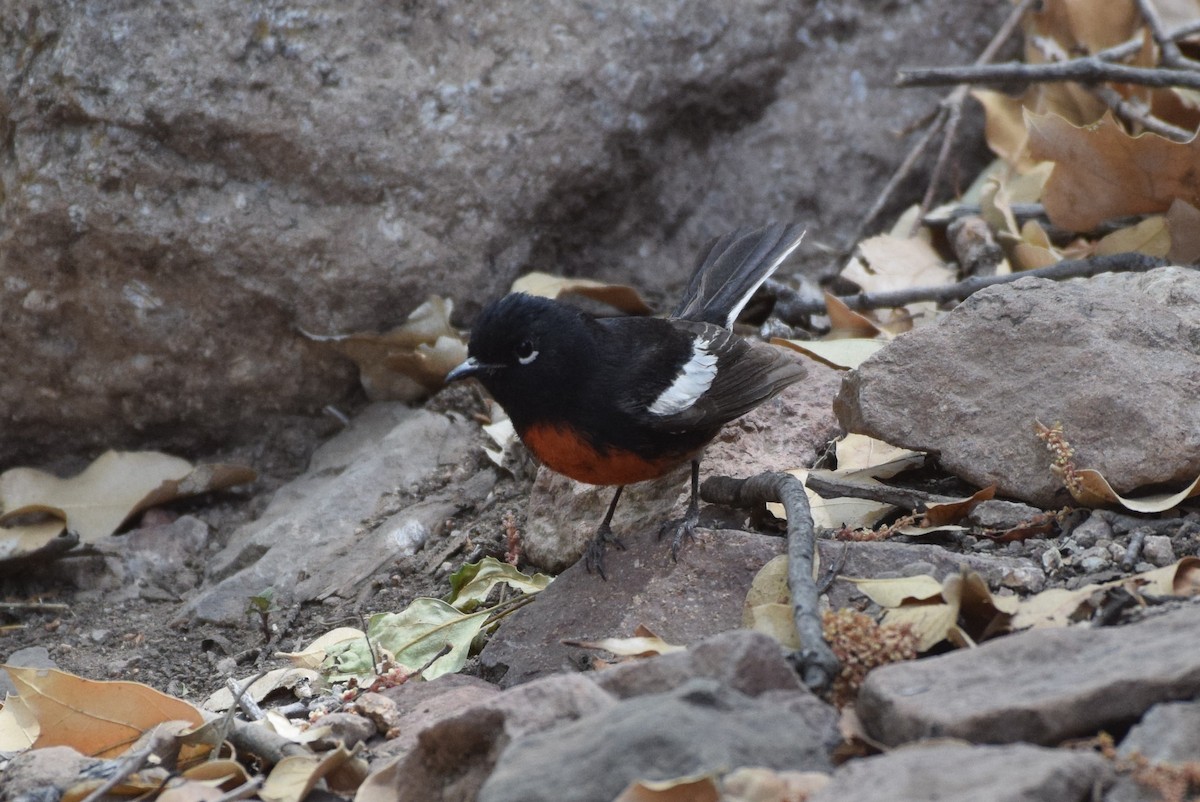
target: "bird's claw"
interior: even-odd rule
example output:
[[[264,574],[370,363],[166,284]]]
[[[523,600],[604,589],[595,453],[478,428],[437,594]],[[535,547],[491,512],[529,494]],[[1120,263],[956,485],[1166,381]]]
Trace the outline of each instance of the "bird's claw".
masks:
[[[699,521],[699,505],[690,505],[684,518],[665,522],[660,528],[658,536],[660,540],[669,531],[673,532],[672,542],[670,547],[672,561],[677,563],[677,556],[685,541],[695,541],[695,530]]]
[[[585,569],[590,573],[594,571],[600,575],[602,579],[607,580],[606,573],[604,569],[604,560],[607,547],[610,543],[619,550],[625,550],[625,546],[620,539],[613,534],[610,526],[605,523],[600,526],[585,551],[584,558]]]

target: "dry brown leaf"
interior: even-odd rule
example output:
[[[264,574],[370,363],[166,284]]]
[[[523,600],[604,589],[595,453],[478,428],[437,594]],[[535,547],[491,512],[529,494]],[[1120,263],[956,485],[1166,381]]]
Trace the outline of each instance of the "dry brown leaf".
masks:
[[[340,744],[335,750],[318,755],[299,755],[286,757],[274,766],[258,793],[263,802],[301,802],[321,779],[325,779],[331,790],[345,792],[353,792],[366,777],[367,763],[356,755],[357,750],[350,751]]]
[[[1034,158],[1053,161],[1055,166],[1042,198],[1050,218],[1056,225],[1075,231],[1087,231],[1109,219],[1128,215],[1166,212],[1177,198],[1200,206],[1200,137],[1185,143],[1173,142],[1150,132],[1131,138],[1109,112],[1098,123],[1080,128],[1055,115],[1026,115],[1031,134],[1030,147]]]
[[[1029,134],[1023,116],[1024,103],[1022,99],[991,90],[976,89],[970,93],[983,107],[985,112],[985,137],[991,151],[1019,172],[1024,172],[1032,168],[1036,163],[1028,153]]]
[[[28,557],[47,547],[65,531],[67,525],[62,519],[55,518],[41,522],[26,524],[20,524],[10,527],[0,527],[0,562]]]
[[[881,328],[867,317],[851,309],[841,300],[829,293],[825,293],[826,310],[831,323],[831,329],[828,335],[828,339],[849,338],[871,338],[884,334]]]
[[[1174,264],[1187,265],[1200,263],[1200,209],[1184,201],[1176,199],[1172,204],[1166,216],[1171,245],[1168,257]]]
[[[194,468],[187,460],[157,452],[125,452],[107,451],[75,477],[64,479],[32,468],[14,468],[0,475],[0,524],[32,513],[46,513],[65,519],[68,529],[78,534],[83,542],[92,542],[112,534],[136,512],[185,496],[216,490],[254,480],[256,474],[248,467],[229,465],[204,465]]]
[[[521,277],[512,285],[512,292],[522,292],[532,295],[556,299],[562,299],[571,295],[576,295],[600,302],[631,315],[647,315],[654,312],[633,288],[628,286],[608,284],[588,279],[560,277],[540,272],[534,272]]]
[[[1095,244],[1093,254],[1098,256],[1129,252],[1135,252],[1162,258],[1167,256],[1171,249],[1171,239],[1165,216],[1152,216],[1134,225],[1119,229],[1105,236]]]
[[[191,705],[140,683],[121,681],[108,682],[89,680],[58,670],[5,666],[22,702],[37,719],[40,729],[35,748],[51,746],[69,746],[86,755],[97,757],[111,757],[122,754],[148,730],[165,722],[183,722],[198,728],[204,721],[200,711]]]
[[[449,321],[454,307],[452,301],[433,295],[413,311],[402,325],[385,333],[363,332],[346,335],[322,336],[301,332],[315,342],[327,343],[357,364],[362,386],[371,400],[386,400],[415,401],[442,387],[447,373],[467,357],[467,346]]]
[[[1079,621],[1088,620],[1102,604],[1109,593],[1115,589],[1122,588],[1135,595],[1191,597],[1200,593],[1200,557],[1186,557],[1169,566],[1100,584],[1091,584],[1075,589],[1055,588],[1044,591],[1021,601],[1013,617],[1012,626],[1014,630],[1031,628],[1062,627]]]
[[[1079,480],[1078,488],[1067,487],[1073,497],[1081,504],[1091,507],[1100,507],[1116,503],[1130,510],[1141,513],[1161,513],[1172,509],[1187,499],[1200,495],[1200,476],[1178,493],[1159,493],[1137,498],[1127,498],[1116,493],[1106,479],[1098,472],[1092,469],[1082,469],[1075,472]]]
[[[968,497],[949,502],[935,503],[928,505],[923,515],[921,526],[926,527],[939,526],[956,523],[966,516],[973,508],[983,501],[994,498],[996,489],[994,485],[982,489]]]
[[[621,792],[614,802],[720,802],[722,797],[715,779],[710,775],[693,775],[689,776],[659,781],[641,780],[633,782]]]
[[[1026,17],[1027,49],[1027,61],[1037,63],[1041,54],[1036,39],[1042,37],[1055,40],[1066,53],[1082,51],[1090,54],[1123,43],[1135,34],[1142,23],[1134,0],[1044,0],[1039,11]]]

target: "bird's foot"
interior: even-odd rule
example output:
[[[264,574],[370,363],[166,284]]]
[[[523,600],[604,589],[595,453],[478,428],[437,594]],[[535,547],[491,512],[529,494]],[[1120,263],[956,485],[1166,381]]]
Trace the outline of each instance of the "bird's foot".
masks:
[[[678,553],[685,542],[695,540],[695,530],[699,521],[699,505],[693,502],[689,506],[684,518],[664,522],[660,528],[658,536],[660,540],[668,531],[673,534],[671,546],[671,556],[673,561],[677,561]]]
[[[607,579],[604,567],[606,548],[610,543],[619,550],[625,550],[625,545],[612,532],[610,525],[606,522],[601,524],[585,551],[584,556],[585,569],[590,573],[594,571],[600,575],[603,580]]]

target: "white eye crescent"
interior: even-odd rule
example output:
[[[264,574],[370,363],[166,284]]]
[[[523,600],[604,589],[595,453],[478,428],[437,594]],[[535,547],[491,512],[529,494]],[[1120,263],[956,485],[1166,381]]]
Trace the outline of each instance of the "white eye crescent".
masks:
[[[516,347],[515,352],[519,363],[523,365],[527,365],[533,362],[537,357],[539,352],[535,350],[532,343],[528,340],[524,340]]]

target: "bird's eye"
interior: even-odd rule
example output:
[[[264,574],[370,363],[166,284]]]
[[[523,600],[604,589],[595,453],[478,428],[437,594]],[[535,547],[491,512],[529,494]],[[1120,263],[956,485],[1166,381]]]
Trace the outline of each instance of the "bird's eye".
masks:
[[[533,362],[538,355],[538,351],[534,349],[533,343],[529,340],[522,340],[516,347],[514,352],[519,363],[523,365],[527,365]]]

